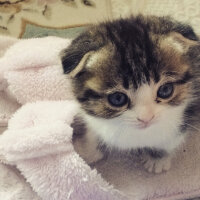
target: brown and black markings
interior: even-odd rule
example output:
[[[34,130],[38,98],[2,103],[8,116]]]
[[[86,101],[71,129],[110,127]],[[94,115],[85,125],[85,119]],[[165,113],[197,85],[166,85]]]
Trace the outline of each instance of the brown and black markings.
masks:
[[[200,60],[200,47],[198,38],[190,26],[175,21],[167,17],[148,17],[138,16],[125,19],[121,19],[92,26],[84,33],[74,40],[69,47],[62,52],[62,61],[64,72],[71,75],[73,84],[74,93],[85,111],[89,114],[99,117],[106,118],[112,118],[117,116],[134,106],[134,99],[128,95],[130,91],[134,93],[143,83],[151,84],[153,82],[157,88],[164,83],[171,81],[174,85],[173,95],[167,99],[160,99],[155,96],[155,102],[175,106],[180,104],[189,98],[194,98],[193,103],[186,108],[185,115],[185,120],[187,120],[189,114],[195,110],[196,117],[199,116],[200,108],[197,104],[200,93],[198,84],[200,72],[199,66]],[[108,95],[116,91],[121,91],[125,93],[129,96],[128,103],[120,108],[113,107],[108,101]]]

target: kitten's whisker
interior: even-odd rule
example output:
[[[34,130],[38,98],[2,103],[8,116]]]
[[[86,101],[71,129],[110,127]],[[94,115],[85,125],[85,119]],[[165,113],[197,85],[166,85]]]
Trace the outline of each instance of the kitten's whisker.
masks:
[[[129,119],[124,119],[122,120],[127,121],[135,123],[136,121],[137,120]]]
[[[125,120],[124,119],[123,124],[133,125],[137,125],[137,123],[133,121],[129,120],[131,121]]]
[[[196,127],[190,124],[187,123],[183,123],[198,131],[200,131],[200,129],[199,129]]]

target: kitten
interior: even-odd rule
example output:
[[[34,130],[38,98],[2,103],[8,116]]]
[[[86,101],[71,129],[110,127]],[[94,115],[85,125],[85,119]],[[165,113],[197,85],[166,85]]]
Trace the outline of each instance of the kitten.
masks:
[[[69,74],[72,79],[73,90],[76,97],[81,106],[81,113],[87,124],[90,135],[88,139],[92,139],[92,148],[96,147],[95,143],[96,137],[110,148],[115,148],[121,151],[136,149],[146,149],[149,155],[144,160],[144,166],[151,172],[161,172],[170,168],[170,161],[174,151],[183,142],[185,137],[190,133],[192,127],[198,126],[200,114],[200,47],[198,38],[190,26],[175,21],[167,17],[158,17],[152,16],[146,17],[141,15],[139,16],[116,20],[92,26],[77,38],[73,40],[70,46],[62,52],[62,61],[64,73]],[[81,151],[91,146],[85,141],[85,146]]]

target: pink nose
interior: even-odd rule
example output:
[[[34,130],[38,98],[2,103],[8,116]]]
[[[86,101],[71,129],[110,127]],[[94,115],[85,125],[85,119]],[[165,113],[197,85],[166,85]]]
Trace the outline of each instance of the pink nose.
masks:
[[[154,116],[155,115],[151,115],[151,116],[142,117],[138,117],[137,119],[138,121],[143,123],[146,124],[147,124],[153,120]]]

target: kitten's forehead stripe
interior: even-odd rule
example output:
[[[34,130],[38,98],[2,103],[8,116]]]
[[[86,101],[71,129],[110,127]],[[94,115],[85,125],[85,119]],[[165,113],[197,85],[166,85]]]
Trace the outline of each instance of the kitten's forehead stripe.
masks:
[[[145,81],[149,83],[151,74],[156,83],[159,81],[159,76],[157,68],[157,62],[155,52],[153,52],[154,46],[155,46],[149,37],[146,29],[142,26],[138,26],[133,23],[130,23],[126,21],[120,22],[113,24],[106,24],[105,26],[107,33],[107,35],[112,44],[115,45],[116,49],[120,62],[121,73],[123,73],[126,78],[131,77],[134,87],[137,88],[141,83]]]
[[[123,86],[125,89],[129,89],[129,79],[128,81],[127,77],[124,76],[123,79]]]

